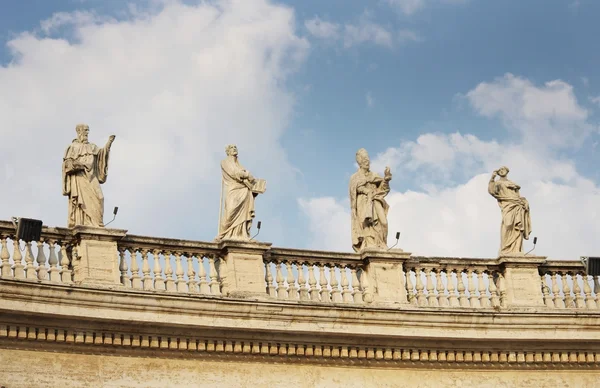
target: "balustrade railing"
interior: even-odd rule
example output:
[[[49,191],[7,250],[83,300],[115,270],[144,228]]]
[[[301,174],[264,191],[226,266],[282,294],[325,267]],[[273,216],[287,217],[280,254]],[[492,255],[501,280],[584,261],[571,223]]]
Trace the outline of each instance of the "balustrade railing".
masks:
[[[479,309],[505,307],[505,284],[504,279],[496,260],[488,259],[460,259],[412,257],[405,265],[407,297],[410,304],[421,307],[429,307],[474,308]]]
[[[71,235],[68,229],[43,227],[40,240],[35,242],[24,242],[15,240],[15,226],[10,222],[0,221],[0,279],[22,279],[71,284],[73,280],[71,264]]]
[[[363,263],[359,256],[350,253],[342,254],[327,252],[274,248],[265,257],[265,281],[267,294],[273,298],[297,301],[307,301],[323,303],[350,303],[359,304],[372,299],[371,291],[367,277],[364,272]]]
[[[561,309],[569,308],[588,309],[596,310],[600,308],[600,276],[590,276],[586,275],[582,263],[575,261],[548,261],[543,265],[539,269],[542,287],[541,291],[544,302],[547,307]]]
[[[221,256],[216,243],[170,239],[159,239],[132,235],[128,235],[118,242],[120,281],[123,286],[134,289],[212,295],[222,295],[222,284],[227,274],[219,272]]]

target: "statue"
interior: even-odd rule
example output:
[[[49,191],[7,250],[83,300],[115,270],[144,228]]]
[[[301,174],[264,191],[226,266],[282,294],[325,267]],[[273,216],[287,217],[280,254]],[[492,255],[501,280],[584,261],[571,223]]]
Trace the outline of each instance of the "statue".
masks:
[[[223,216],[219,215],[220,220],[218,240],[228,239],[241,240],[250,240],[250,232],[252,221],[255,216],[254,203],[256,196],[265,192],[266,188],[266,181],[261,179],[254,178],[248,171],[243,168],[238,161],[238,151],[236,145],[227,145],[226,150],[227,158],[221,162],[222,174],[222,191],[224,183],[225,189],[225,199],[224,212]]]
[[[389,207],[384,198],[390,192],[389,181],[393,178],[389,168],[385,167],[384,178],[370,171],[370,161],[366,149],[359,149],[356,154],[356,160],[359,166],[359,170],[351,176],[349,188],[351,211],[352,248],[357,252],[365,248],[387,249],[387,240],[388,230],[387,213]]]
[[[115,138],[112,134],[104,147],[100,148],[94,144],[88,142],[89,126],[85,124],[78,124],[76,127],[77,137],[67,148],[64,155],[62,169],[62,194],[69,197],[68,210],[68,227],[73,227],[77,225],[103,227],[104,199],[100,185],[104,183],[107,178],[108,164],[110,149]]]
[[[507,254],[522,254],[523,239],[528,239],[531,232],[531,225],[529,203],[525,198],[521,197],[519,192],[520,186],[505,177],[509,172],[509,168],[504,166],[493,172],[488,187],[488,191],[498,202],[502,215],[500,256]],[[494,180],[498,174],[500,179]]]

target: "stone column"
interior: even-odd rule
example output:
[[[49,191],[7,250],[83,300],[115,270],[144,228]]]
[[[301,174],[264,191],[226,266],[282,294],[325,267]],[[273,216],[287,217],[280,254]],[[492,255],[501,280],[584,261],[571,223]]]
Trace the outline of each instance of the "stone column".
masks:
[[[224,295],[235,297],[266,297],[265,271],[264,268],[263,256],[271,247],[271,243],[264,243],[233,240],[224,240],[220,242],[220,247],[222,251],[222,260],[219,264],[219,271],[223,283],[222,288]]]
[[[410,258],[411,254],[398,249],[390,250],[362,250],[361,257],[365,263],[365,270],[369,280],[373,295],[373,302],[383,304],[408,304],[406,286],[405,273],[403,269],[404,263]]]
[[[76,242],[73,251],[72,263],[74,274],[74,283],[85,284],[120,285],[119,256],[116,243],[126,235],[127,230],[101,228],[85,226],[75,226],[72,230],[73,235]]]
[[[504,277],[506,294],[505,299],[506,307],[544,307],[543,295],[541,290],[542,284],[538,268],[542,264],[546,261],[547,257],[537,256],[526,256],[522,255],[512,255],[502,256],[498,258],[498,262],[504,269]]]

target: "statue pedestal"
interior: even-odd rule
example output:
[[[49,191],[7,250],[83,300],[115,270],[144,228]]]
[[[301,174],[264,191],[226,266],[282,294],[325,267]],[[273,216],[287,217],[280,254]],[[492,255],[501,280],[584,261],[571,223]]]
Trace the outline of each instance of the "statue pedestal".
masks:
[[[85,284],[120,285],[119,257],[117,247],[117,242],[126,235],[127,230],[96,228],[98,227],[76,226],[72,229],[76,242],[74,250],[78,254],[73,256],[73,278],[75,283]]]
[[[541,278],[539,272],[539,266],[545,262],[547,258],[540,256],[529,256],[521,255],[507,255],[498,257],[498,263],[504,268],[504,272],[506,292],[505,301],[507,307],[544,307]]]
[[[222,288],[223,295],[234,297],[267,297],[266,291],[264,265],[263,257],[264,253],[270,249],[271,243],[264,243],[235,240],[223,240],[219,242],[223,253],[222,260],[219,266],[219,272],[223,283]]]
[[[405,252],[400,249],[382,250],[370,249],[366,249],[360,252],[362,258],[366,265],[366,272],[371,285],[375,303],[386,304],[408,304],[405,280],[405,274],[403,268],[405,261],[410,258],[411,253]]]

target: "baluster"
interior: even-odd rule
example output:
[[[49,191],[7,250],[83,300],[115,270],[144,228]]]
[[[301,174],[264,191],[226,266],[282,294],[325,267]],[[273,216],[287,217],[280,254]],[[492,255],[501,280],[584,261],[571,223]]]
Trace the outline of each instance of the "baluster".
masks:
[[[594,309],[596,308],[596,304],[592,295],[592,290],[589,283],[589,278],[586,274],[582,274],[582,278],[584,287],[585,299],[586,307],[589,309]]]
[[[496,285],[495,272],[491,271],[493,272],[488,272],[489,289],[490,295],[490,301],[491,307],[495,308],[500,306],[500,304]]]
[[[476,290],[473,277],[473,268],[468,268],[467,271],[468,288],[469,294],[469,303],[470,307],[475,308],[479,307],[479,302],[478,298],[476,294]]]
[[[287,263],[286,261],[287,278],[286,278],[288,285],[288,299],[294,300],[298,300],[299,296],[298,295],[298,288],[296,285],[296,281],[293,272],[292,263],[288,261]]]
[[[164,251],[163,254],[165,262],[165,279],[166,277],[165,285],[166,291],[175,291],[177,290],[175,282],[173,276],[173,272],[171,260],[171,253],[173,252],[168,252]]]
[[[181,262],[181,255],[183,255],[179,252],[174,252],[175,259],[176,263],[175,273],[176,277],[176,282],[175,280],[176,288],[177,292],[186,292],[187,285],[184,279],[184,273],[183,268]],[[211,268],[211,272],[213,270],[212,266]]]
[[[419,267],[420,268],[415,268],[416,281],[417,299],[418,306],[425,306],[427,305],[427,301],[423,291],[424,287],[421,276],[422,269]]]
[[[329,289],[328,288],[328,282],[325,275],[325,264],[320,263],[319,266],[319,275],[320,293],[319,291],[321,303],[322,302],[331,302]]]
[[[47,280],[48,273],[48,269],[46,266],[46,258],[44,250],[44,241],[37,241],[37,255],[36,260],[38,265],[36,270],[37,272],[37,280]]]
[[[67,248],[67,244],[61,242],[61,248],[59,252],[59,259],[61,267],[60,273],[61,275],[61,282],[68,284],[72,283],[72,272],[70,268],[69,269],[70,261],[68,255]]]
[[[456,292],[456,287],[455,287],[453,274],[455,270],[454,268],[450,268],[447,272],[447,285],[449,296],[449,301],[450,307],[459,307],[460,305]],[[459,272],[457,272],[456,274],[457,282],[458,280]]]
[[[209,255],[210,284],[211,294],[215,295],[219,295],[221,294],[219,281],[218,278],[214,262],[214,255],[210,254],[212,255]]]
[[[341,293],[339,288],[339,284],[337,278],[336,269],[336,265],[334,264],[329,266],[330,271],[330,275],[331,293],[332,302],[337,303],[342,302],[342,298]]]
[[[229,295],[230,291],[229,273],[229,269],[228,265],[229,265],[225,258],[220,256],[215,256],[215,264],[217,268],[216,275],[220,282],[220,294],[225,296]]]
[[[188,283],[187,281],[188,288],[188,292],[193,293],[198,293],[198,285],[197,283],[195,270],[193,266],[194,260],[194,256],[192,253],[188,253],[187,255],[186,253],[187,262],[188,266],[187,267]]]
[[[316,278],[316,273],[318,269],[317,269],[316,265],[313,264],[308,267],[309,275],[310,296],[311,300],[316,301],[320,300],[319,299],[319,294],[318,290],[316,286],[317,283]]]
[[[557,308],[565,308],[564,300],[560,295],[560,290],[557,279],[557,273],[555,272],[551,274],[552,289],[554,305]]]
[[[141,250],[142,262],[143,284],[143,289],[146,290],[152,290],[153,288],[153,280],[151,274],[149,263],[148,254],[148,250],[144,249],[145,250]]]
[[[199,283],[200,293],[203,294],[210,294],[210,287],[209,283],[207,279],[207,276],[204,264],[204,257],[201,253],[198,257],[199,267]]]
[[[467,297],[465,293],[466,288],[465,287],[463,276],[463,270],[461,269],[462,270],[457,270],[457,281],[458,285],[459,299],[460,307],[469,307],[469,302]]]
[[[505,308],[506,308],[506,288],[505,279],[503,273],[498,273],[498,277],[497,286],[500,302],[500,307]]]
[[[48,262],[50,267],[49,272],[49,280],[53,282],[60,282],[60,271],[58,268],[58,260],[55,249],[55,241],[49,241],[49,258]]]
[[[543,273],[541,276],[542,292],[544,303],[547,307],[553,308],[554,307],[554,303],[550,294],[550,289],[548,286],[546,278],[546,273]]]
[[[20,249],[20,241],[15,239],[13,241],[13,259],[14,263],[12,269],[13,267],[14,278],[21,279],[25,278],[25,274],[24,267],[22,261],[22,255]]]
[[[436,271],[436,287],[438,298],[438,305],[442,307],[446,307],[449,305],[448,298],[445,292],[445,289],[442,278],[444,271],[443,269],[440,269]]]
[[[309,300],[309,288],[308,288],[306,280],[304,276],[304,270],[303,263],[297,263],[298,275],[298,281],[300,288],[300,300]]]
[[[561,277],[563,288],[564,297],[565,303],[565,307],[568,308],[575,307],[574,305],[574,301],[571,294],[571,291],[568,285],[567,280],[568,273],[561,273]]]
[[[130,280],[128,276],[128,265],[127,265],[125,253],[126,249],[122,247],[118,248],[120,263],[119,261],[120,278],[121,284],[125,286],[126,287],[130,287],[131,285]]]
[[[486,286],[484,282],[484,271],[482,270],[477,270],[476,272],[478,281],[479,289],[478,287],[479,297],[479,306],[483,308],[486,308],[490,306],[490,303],[489,298],[486,291]],[[488,273],[488,282],[489,280],[489,271]]]
[[[273,279],[271,271],[271,263],[266,261],[265,266],[266,282],[266,286],[267,294],[271,297],[276,297],[276,291],[274,286],[273,285]]]
[[[288,298],[288,294],[287,290],[285,286],[284,279],[282,273],[282,269],[281,267],[282,263],[276,263],[276,273],[277,291],[277,295],[278,299],[286,299]]]
[[[31,242],[26,242],[25,259],[25,270],[26,278],[29,279],[37,279],[36,273],[34,266],[34,260],[32,250]]]
[[[570,276],[572,277],[573,287],[573,291],[575,295],[576,305],[577,308],[585,308],[585,303],[584,299],[582,295],[581,288],[579,284],[579,276],[578,278],[579,273],[574,273]]]
[[[354,303],[355,303],[359,304],[363,302],[363,296],[359,280],[357,275],[357,271],[355,267],[352,267],[351,270],[352,291],[353,299]]]
[[[373,295],[371,290],[367,272],[363,269],[361,269],[360,276],[360,285],[363,292],[363,301],[367,303],[369,303],[373,302]]]
[[[0,277],[5,278],[12,278],[12,271],[10,263],[10,256],[9,252],[7,248],[7,236],[0,236],[0,240],[2,247],[0,254]]]
[[[600,309],[600,276],[595,276],[593,278],[594,284],[594,288],[596,307],[598,309]]]
[[[349,288],[349,281],[347,275],[347,267],[343,265],[340,269],[341,276],[342,298],[343,302],[347,303],[351,303],[353,301],[352,296],[352,294]]]
[[[425,271],[426,278],[427,292],[427,301],[429,306],[438,306],[437,299],[436,295],[435,295],[433,282],[432,277],[432,273],[431,275],[432,269],[430,268],[426,268]]]
[[[132,288],[137,289],[142,289],[142,283],[140,275],[140,271],[137,259],[137,249],[133,248],[129,248],[131,264],[131,280]]]
[[[416,275],[416,269],[409,268],[406,272],[406,281],[407,295],[407,299],[409,303],[416,306],[418,305],[417,300],[415,289],[411,278],[411,271],[415,270],[414,271]]]
[[[159,250],[153,250],[152,254],[154,259],[153,271],[154,275],[154,289],[156,290],[165,291],[165,279],[163,275],[162,270],[160,263],[160,254],[163,253]],[[167,259],[165,255],[165,262]]]

